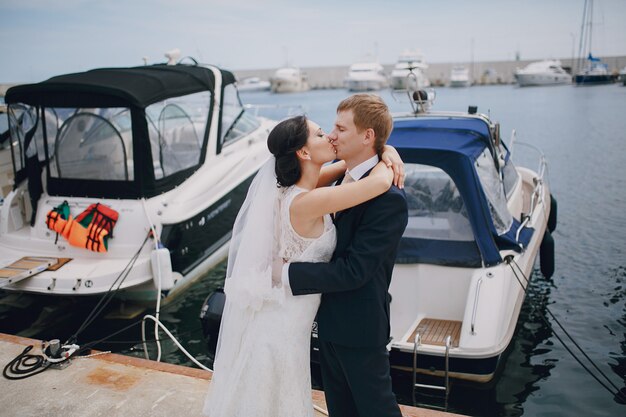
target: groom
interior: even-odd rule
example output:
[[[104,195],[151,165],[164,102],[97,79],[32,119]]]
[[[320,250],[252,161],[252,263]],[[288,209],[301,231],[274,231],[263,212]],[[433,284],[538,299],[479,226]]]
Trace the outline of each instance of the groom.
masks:
[[[398,244],[406,226],[408,217],[406,197],[403,191],[393,185],[386,193],[351,209],[336,213],[337,244],[331,263],[295,263],[284,265],[283,280],[295,295],[323,293],[317,317],[322,376],[330,417],[379,417],[402,416],[392,390],[388,352],[386,346],[390,339],[390,316],[388,291]],[[328,136],[335,147],[337,158],[346,161],[347,171],[345,177],[338,182],[356,181],[368,175],[377,162],[392,128],[392,118],[386,105],[380,97],[370,94],[356,94],[339,103],[334,129]]]

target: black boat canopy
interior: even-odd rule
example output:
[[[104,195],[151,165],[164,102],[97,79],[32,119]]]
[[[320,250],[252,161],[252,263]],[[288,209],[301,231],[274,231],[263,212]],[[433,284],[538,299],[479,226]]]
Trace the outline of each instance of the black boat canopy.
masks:
[[[15,86],[8,90],[5,99],[6,104],[21,103],[33,106],[56,107],[120,107],[134,106],[142,108],[169,97],[175,97],[202,91],[213,91],[215,84],[213,72],[205,67],[184,65],[160,65],[125,68],[106,68],[89,70],[85,72],[56,76],[39,83]],[[221,70],[224,85],[235,82],[234,74]]]
[[[15,187],[28,176],[29,185],[40,190],[30,194],[39,195],[43,187],[40,177],[42,169],[46,169],[47,191],[50,195],[107,198],[132,198],[151,197],[170,190],[183,182],[201,166],[209,152],[215,153],[216,149],[207,149],[213,111],[222,117],[221,103],[214,109],[217,87],[223,98],[225,89],[234,90],[235,77],[231,72],[217,69],[221,75],[221,85],[216,85],[214,70],[205,66],[180,64],[174,65],[158,65],[123,68],[101,68],[78,73],[59,75],[42,82],[12,87],[7,92],[5,98],[9,110],[15,178]]]

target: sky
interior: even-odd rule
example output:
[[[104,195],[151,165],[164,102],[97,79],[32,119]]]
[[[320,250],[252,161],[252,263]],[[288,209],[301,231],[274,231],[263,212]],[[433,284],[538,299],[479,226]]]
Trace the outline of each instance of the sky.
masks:
[[[108,66],[132,66],[165,61],[164,53],[175,48],[203,63],[213,64],[231,70],[278,68],[288,64],[302,67],[347,66],[354,62],[375,59],[384,64],[393,64],[405,49],[420,49],[427,63],[514,60],[517,55],[523,60],[571,57],[578,52],[584,0],[229,0],[0,0],[0,83],[38,82],[55,75]],[[597,56],[626,56],[626,0],[595,0],[592,51]]]

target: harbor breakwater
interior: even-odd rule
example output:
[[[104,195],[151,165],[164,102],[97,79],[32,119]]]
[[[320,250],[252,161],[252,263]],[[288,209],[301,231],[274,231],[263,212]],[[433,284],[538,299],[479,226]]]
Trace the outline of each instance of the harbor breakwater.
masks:
[[[517,68],[522,68],[531,63],[539,60],[516,60],[512,61],[459,62],[447,63],[429,63],[425,73],[433,86],[443,86],[448,85],[451,71],[454,66],[461,65],[469,69],[472,85],[510,84],[515,83],[514,72]],[[343,80],[347,74],[349,65],[342,66],[312,67],[301,67],[306,72],[311,88],[315,89],[338,88],[343,88]],[[268,81],[276,69],[270,69],[244,70],[233,70],[236,76],[240,80],[247,77],[255,76]],[[608,66],[610,72],[616,73],[626,65],[626,56],[600,57]],[[578,60],[569,58],[560,58],[562,65],[567,68],[575,68]],[[390,75],[395,64],[383,64],[386,74]]]
[[[531,63],[539,60],[515,60],[510,61],[459,62],[447,63],[429,63],[425,73],[433,86],[443,86],[448,85],[451,71],[454,66],[461,65],[469,69],[471,84],[476,85],[509,84],[515,83],[514,72],[517,68],[522,68]],[[303,71],[307,74],[310,86],[314,89],[326,89],[343,88],[343,81],[348,72],[349,64],[340,66],[302,67]],[[224,68],[231,70],[239,80],[252,76],[267,80],[273,75],[277,68],[255,69],[238,70],[229,68]],[[610,72],[617,74],[620,70],[626,66],[626,56],[612,56],[608,57],[600,57],[608,66]],[[566,68],[575,69],[579,59],[565,58],[560,58],[562,65]],[[21,83],[0,83],[0,97],[4,96],[8,88]],[[390,75],[395,64],[383,64],[386,75]]]

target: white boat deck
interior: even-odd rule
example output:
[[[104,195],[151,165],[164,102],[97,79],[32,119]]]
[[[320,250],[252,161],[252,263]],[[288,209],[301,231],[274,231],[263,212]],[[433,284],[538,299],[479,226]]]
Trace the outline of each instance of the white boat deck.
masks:
[[[61,370],[49,369],[37,375],[21,380],[10,380],[0,377],[0,415],[13,416],[51,416],[78,417],[105,416],[109,417],[172,416],[200,416],[211,376],[210,372],[187,367],[156,362],[138,358],[113,354],[104,354],[87,358],[73,360],[69,366]],[[39,354],[40,341],[0,333],[0,363],[3,367],[30,345],[36,346],[30,353]],[[406,406],[400,406],[404,416],[417,417],[451,417],[460,415]],[[312,390],[313,401],[319,407],[326,409],[323,392]],[[323,416],[321,412],[316,412],[316,417]]]

